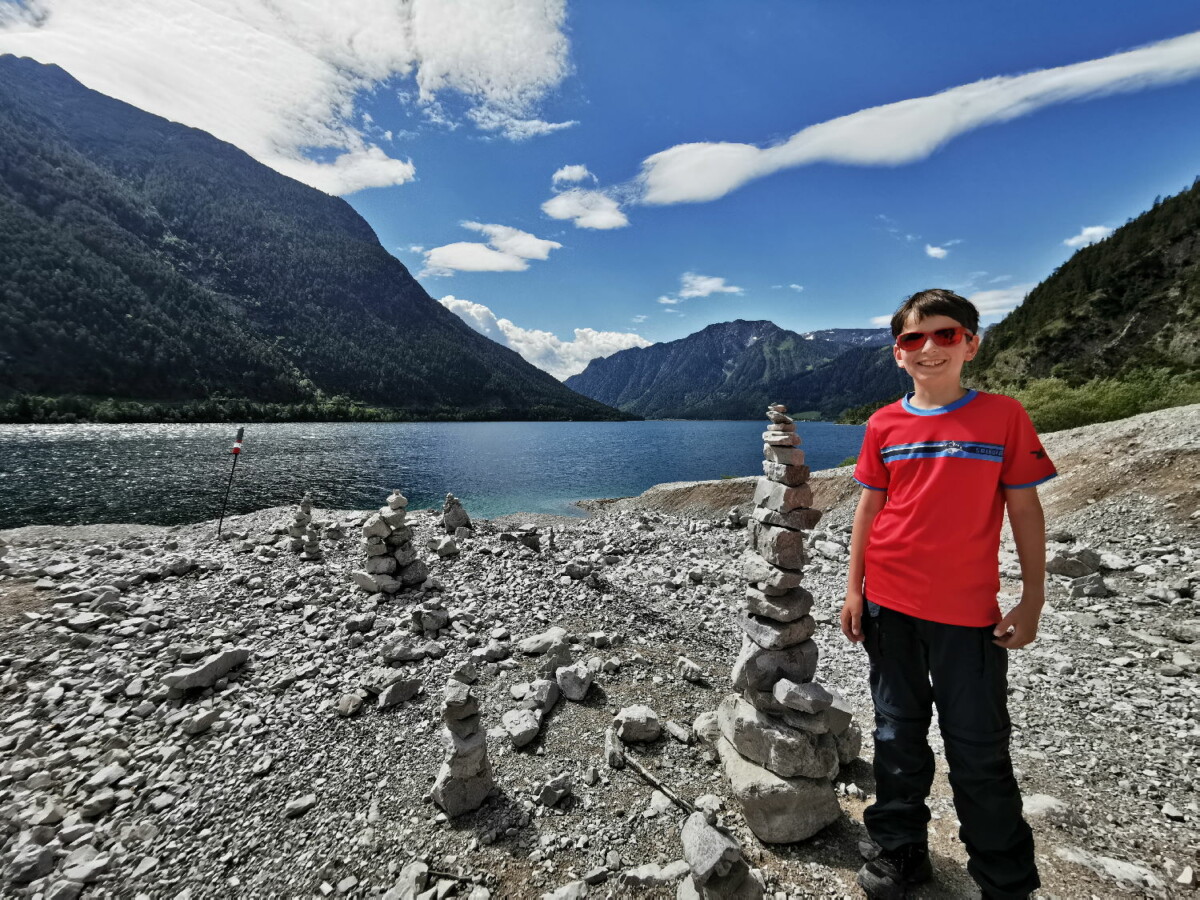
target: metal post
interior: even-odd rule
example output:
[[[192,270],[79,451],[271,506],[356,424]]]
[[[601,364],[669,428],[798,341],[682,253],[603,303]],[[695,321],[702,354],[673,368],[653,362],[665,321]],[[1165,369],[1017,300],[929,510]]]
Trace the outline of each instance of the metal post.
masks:
[[[236,469],[237,463],[240,457],[244,432],[244,427],[239,427],[233,448],[230,451],[233,456],[233,463],[230,476],[222,506],[219,522],[217,535],[219,539],[222,531],[224,517]]]

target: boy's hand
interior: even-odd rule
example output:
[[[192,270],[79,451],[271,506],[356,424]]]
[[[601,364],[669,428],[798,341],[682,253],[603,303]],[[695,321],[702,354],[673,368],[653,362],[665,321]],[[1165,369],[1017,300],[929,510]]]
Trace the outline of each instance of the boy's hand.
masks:
[[[840,614],[841,630],[848,640],[854,643],[862,642],[864,638],[861,625],[864,603],[862,595],[848,592]]]
[[[1036,640],[1038,627],[1044,599],[1024,598],[995,626],[993,633],[996,639],[993,643],[1010,650],[1018,649],[1026,646]]]

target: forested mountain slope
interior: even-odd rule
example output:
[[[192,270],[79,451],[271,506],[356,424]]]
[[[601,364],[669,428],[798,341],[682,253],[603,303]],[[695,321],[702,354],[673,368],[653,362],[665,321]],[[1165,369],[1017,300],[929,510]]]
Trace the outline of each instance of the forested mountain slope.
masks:
[[[1118,375],[1149,367],[1183,372],[1200,366],[1200,185],[1199,181],[1188,190],[1161,201],[1102,241],[1081,249],[1031,292],[1023,304],[990,330],[973,365],[974,377],[983,384],[1020,384],[1031,378],[1059,377],[1075,385],[1091,378]]]
[[[573,392],[511,351],[478,334],[430,297],[400,262],[385,251],[367,223],[346,203],[279,174],[211,135],[164,120],[87,89],[60,68],[5,55],[0,58],[0,399],[12,414],[20,395],[83,395],[172,402],[187,401],[207,415],[221,417],[220,397],[329,409],[333,397],[389,408],[396,417],[614,418],[620,413]]]

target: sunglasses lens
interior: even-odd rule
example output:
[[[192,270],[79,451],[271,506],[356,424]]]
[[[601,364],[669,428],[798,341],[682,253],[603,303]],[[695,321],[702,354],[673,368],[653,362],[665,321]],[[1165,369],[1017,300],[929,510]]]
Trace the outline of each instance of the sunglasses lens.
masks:
[[[962,340],[962,331],[956,328],[951,328],[947,329],[939,329],[933,332],[934,341],[937,345],[945,347],[957,345]]]
[[[926,337],[924,333],[918,332],[911,332],[900,335],[897,339],[896,343],[901,349],[906,350],[917,349],[924,345]]]

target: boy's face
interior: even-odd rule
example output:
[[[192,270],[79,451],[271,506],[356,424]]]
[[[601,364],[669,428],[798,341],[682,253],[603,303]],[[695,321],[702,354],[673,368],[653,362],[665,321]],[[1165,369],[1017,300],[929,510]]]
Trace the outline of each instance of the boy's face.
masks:
[[[958,344],[951,346],[938,346],[930,335],[921,347],[913,350],[902,350],[893,344],[893,354],[900,368],[904,369],[914,380],[914,386],[925,386],[934,389],[959,385],[964,364],[975,357],[981,340],[977,334],[968,338],[965,334]],[[913,313],[906,320],[902,332],[930,332],[961,327],[961,322],[944,315],[938,315],[917,319]]]

